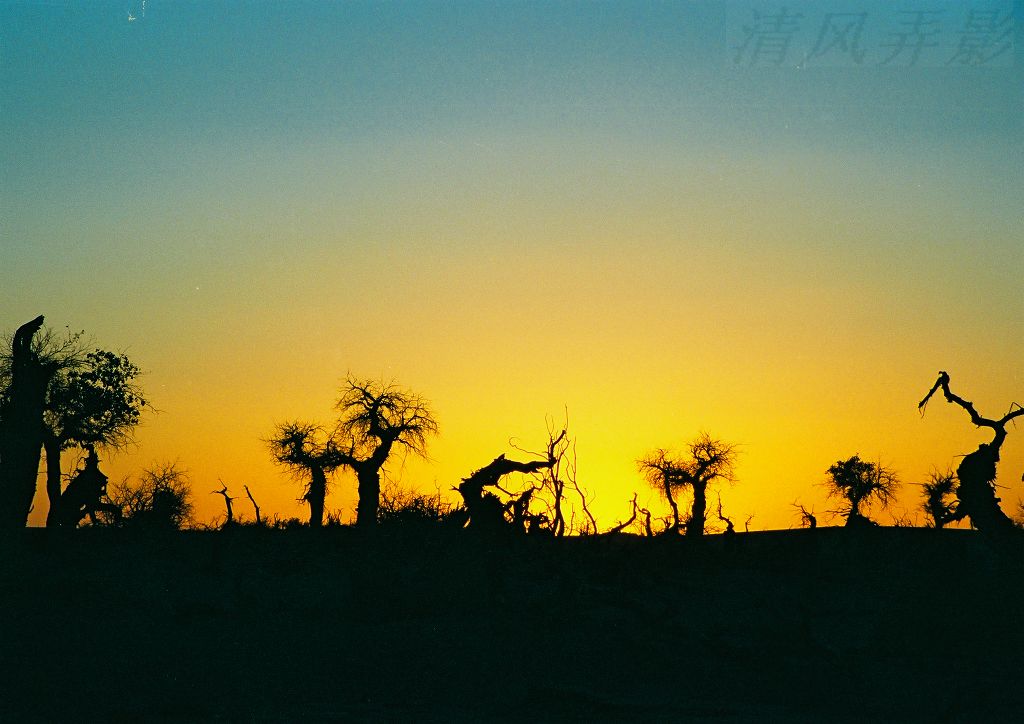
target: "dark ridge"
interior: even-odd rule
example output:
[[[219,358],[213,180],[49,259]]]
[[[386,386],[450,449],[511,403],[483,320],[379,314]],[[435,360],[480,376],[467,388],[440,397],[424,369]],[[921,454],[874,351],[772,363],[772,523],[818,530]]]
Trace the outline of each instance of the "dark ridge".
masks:
[[[994,538],[965,530],[827,528],[671,539],[627,536],[554,539],[530,537],[486,538],[457,530],[382,529],[371,533],[346,527],[281,531],[238,527],[223,531],[21,530],[1,541],[5,716],[12,721],[73,717],[77,720],[422,721],[971,721],[1015,718],[1014,676],[1024,661],[1024,633],[1015,608],[1024,593],[1023,537]]]

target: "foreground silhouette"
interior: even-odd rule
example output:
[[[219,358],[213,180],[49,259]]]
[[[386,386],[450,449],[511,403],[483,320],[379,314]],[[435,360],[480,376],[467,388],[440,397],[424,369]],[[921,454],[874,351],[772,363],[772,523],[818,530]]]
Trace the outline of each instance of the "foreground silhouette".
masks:
[[[1024,408],[1015,402],[1008,413],[998,420],[983,417],[977,412],[972,403],[952,393],[949,386],[950,378],[946,371],[941,371],[937,380],[918,406],[923,412],[932,396],[940,389],[948,403],[957,405],[966,411],[975,425],[992,429],[994,434],[991,443],[981,443],[976,451],[965,456],[957,469],[958,486],[956,492],[958,503],[955,511],[950,513],[944,523],[955,522],[967,517],[976,529],[991,532],[1002,532],[1014,530],[1014,523],[1002,510],[995,492],[995,481],[1000,449],[1007,436],[1006,426],[1014,419],[1024,414]]]
[[[996,546],[975,531],[841,527],[688,538],[502,536],[487,540],[442,526],[390,527],[384,535],[360,536],[347,527],[272,531],[237,525],[227,531],[192,531],[154,537],[132,529],[80,529],[69,539],[41,529],[19,530],[0,559],[0,576],[18,585],[0,586],[4,651],[11,652],[2,683],[4,721],[108,721],[725,722],[1012,721],[1019,719],[1019,698],[1006,675],[1024,665],[1024,630],[999,613],[1024,596],[1024,559],[1014,538]],[[98,696],[113,686],[125,695]]]

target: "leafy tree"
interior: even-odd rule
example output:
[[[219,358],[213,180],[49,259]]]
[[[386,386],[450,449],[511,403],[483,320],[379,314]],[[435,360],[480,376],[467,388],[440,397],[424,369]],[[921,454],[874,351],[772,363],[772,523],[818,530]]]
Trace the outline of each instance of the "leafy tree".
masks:
[[[50,504],[47,526],[57,525],[60,518],[58,508],[61,495],[61,452],[71,447],[90,447],[95,446],[120,448],[131,442],[131,431],[139,422],[146,401],[134,381],[140,371],[126,356],[103,350],[97,349],[74,357],[53,376],[48,389],[45,413],[44,448],[47,465],[47,491]]]
[[[191,523],[193,511],[193,495],[188,474],[175,463],[162,463],[145,470],[137,481],[131,483],[128,479],[110,486],[109,495],[111,502],[119,508],[125,526],[155,530],[178,530]]]
[[[898,478],[892,470],[882,465],[864,461],[855,455],[846,460],[839,461],[828,468],[826,485],[829,497],[838,498],[843,501],[843,506],[838,512],[846,517],[846,525],[851,526],[867,523],[873,523],[863,512],[863,508],[876,501],[884,508],[893,500],[900,485]]]
[[[337,460],[356,473],[358,489],[357,527],[373,527],[377,522],[380,494],[380,472],[397,445],[414,454],[426,457],[426,438],[438,432],[437,423],[426,401],[418,395],[393,384],[355,378],[350,375],[346,380],[340,399],[336,404],[340,417],[334,438],[337,446]]]
[[[703,536],[707,518],[707,487],[718,480],[734,482],[734,468],[738,452],[735,445],[713,438],[704,431],[688,445],[685,453],[681,454],[664,449],[657,449],[638,461],[638,467],[650,485],[664,494],[672,510],[672,523],[668,530],[674,532],[685,526],[686,536]],[[685,490],[690,490],[693,497],[688,519],[681,519],[676,495]]]
[[[310,505],[310,527],[320,528],[323,524],[325,501],[328,490],[328,478],[343,462],[335,443],[320,426],[309,423],[294,421],[277,425],[272,437],[266,441],[276,462],[286,468],[295,476],[304,480],[306,485],[302,499]]]
[[[931,473],[929,481],[921,484],[923,494],[922,509],[929,516],[928,526],[936,528],[942,528],[956,518],[956,510],[955,495],[957,484],[956,476],[951,469],[943,473],[937,472]]]

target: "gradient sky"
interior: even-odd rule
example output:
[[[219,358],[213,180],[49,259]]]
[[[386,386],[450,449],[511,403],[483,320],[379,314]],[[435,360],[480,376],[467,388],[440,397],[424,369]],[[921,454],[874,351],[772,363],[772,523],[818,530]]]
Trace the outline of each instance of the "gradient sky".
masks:
[[[177,460],[192,474],[200,520],[220,514],[219,479],[239,496],[247,483],[266,512],[302,516],[299,487],[274,467],[261,440],[279,420],[299,418],[328,422],[345,373],[398,380],[431,400],[442,428],[427,463],[393,464],[389,473],[404,486],[444,490],[509,447],[510,436],[537,450],[545,440],[545,420],[569,414],[582,484],[596,496],[594,508],[605,527],[626,515],[631,492],[666,512],[637,474],[635,460],[652,448],[679,446],[702,430],[742,446],[737,485],[722,490],[726,511],[760,529],[795,526],[793,501],[828,510],[820,483],[829,464],[854,454],[893,466],[908,486],[895,510],[915,513],[919,481],[985,440],[962,412],[937,399],[922,420],[915,407],[942,368],[951,372],[953,388],[991,417],[1024,400],[1024,75],[1020,66],[1020,3],[784,3],[805,16],[780,64],[738,50],[756,10],[771,15],[782,3],[268,2],[161,2],[0,2],[0,328],[9,331],[42,312],[51,327],[87,330],[98,346],[125,351],[147,372],[141,382],[160,414],[147,416],[134,448],[103,461],[114,480],[159,461]],[[1016,13],[1008,50],[976,67],[953,61],[970,7]],[[838,51],[807,59],[826,11],[866,13],[860,65]],[[1007,441],[999,475],[1008,512],[1023,493],[1024,429]],[[893,44],[910,35],[902,9],[944,11],[917,63]],[[352,516],[355,481],[342,476],[327,506]],[[46,512],[40,495],[33,520]]]

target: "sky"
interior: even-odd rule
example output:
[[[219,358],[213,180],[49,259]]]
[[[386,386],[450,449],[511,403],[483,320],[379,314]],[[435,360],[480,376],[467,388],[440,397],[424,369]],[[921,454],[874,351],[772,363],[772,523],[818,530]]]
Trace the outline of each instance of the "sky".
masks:
[[[566,417],[576,445],[578,476],[603,527],[627,516],[633,492],[658,515],[668,510],[638,474],[636,460],[655,448],[679,448],[702,431],[740,446],[736,484],[720,489],[726,513],[755,530],[798,525],[793,503],[828,512],[823,483],[827,467],[854,454],[893,467],[906,485],[894,512],[918,519],[919,483],[987,439],[960,410],[935,399],[923,418],[916,406],[942,369],[950,372],[953,389],[994,418],[1024,399],[1024,192],[1024,75],[1020,61],[1022,4],[1006,2],[443,2],[0,2],[0,329],[10,332],[40,313],[54,329],[85,330],[97,346],[127,353],[144,371],[140,382],[159,413],[146,415],[131,449],[105,452],[101,466],[114,481],[173,460],[191,474],[199,520],[222,516],[221,481],[238,497],[247,484],[266,513],[302,517],[301,487],[273,465],[263,440],[281,420],[300,419],[330,424],[345,374],[397,382],[429,399],[441,427],[425,461],[393,460],[387,477],[402,488],[448,492],[461,478],[517,445],[536,451]],[[1014,514],[1024,492],[1024,430],[1011,430],[999,469],[1005,510]],[[355,479],[341,475],[326,505],[349,519],[355,506]],[[41,485],[31,522],[45,519]]]

